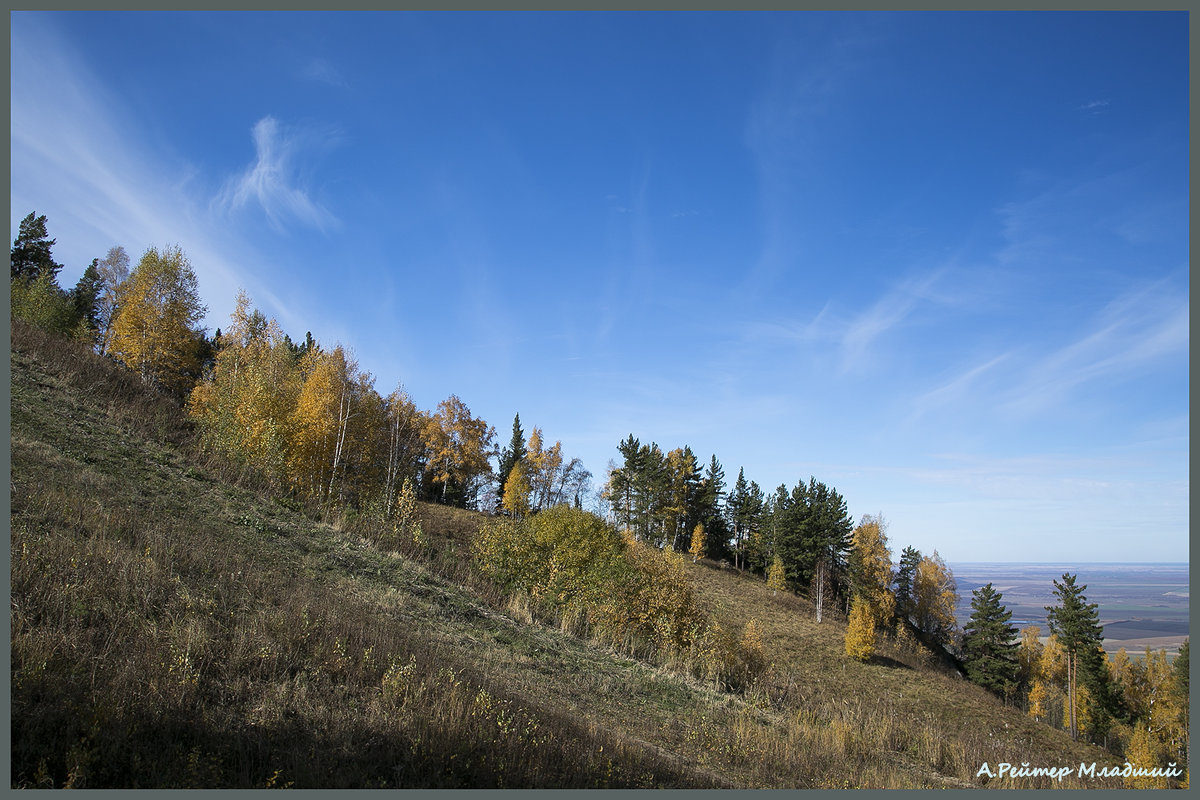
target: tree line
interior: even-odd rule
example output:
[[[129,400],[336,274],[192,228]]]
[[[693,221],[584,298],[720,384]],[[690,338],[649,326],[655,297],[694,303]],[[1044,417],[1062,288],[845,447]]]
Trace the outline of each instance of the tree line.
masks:
[[[431,411],[420,410],[400,384],[384,397],[344,347],[324,348],[310,333],[295,342],[240,293],[227,330],[209,337],[198,325],[205,314],[192,267],[179,247],[148,248],[134,267],[121,246],[92,261],[73,289],[60,288],[45,216],[30,213],[22,221],[11,251],[11,316],[63,335],[82,339],[180,401],[197,425],[201,447],[324,512],[351,509],[375,513],[410,527],[415,499],[499,513],[513,518],[516,527],[492,527],[481,541],[521,552],[535,514],[568,504],[580,508],[592,476],[578,458],[566,458],[560,441],[550,444],[538,426],[526,436],[518,413],[506,448],[496,446],[495,431],[453,394]],[[1043,642],[1036,626],[1018,632],[991,583],[973,592],[971,618],[961,629],[954,615],[958,597],[954,575],[936,551],[929,556],[907,546],[894,564],[882,515],[866,515],[855,526],[840,492],[813,477],[765,492],[740,469],[732,488],[715,453],[704,466],[689,445],[666,451],[631,434],[617,445],[621,463],[611,463],[601,493],[616,531],[623,531],[627,542],[612,553],[687,553],[761,576],[771,589],[807,594],[819,622],[833,609],[846,615],[845,652],[851,658],[871,660],[880,637],[917,638],[960,663],[968,678],[1038,719],[1153,764],[1168,758],[1187,763],[1188,643],[1173,664],[1148,649],[1140,662],[1122,651],[1106,657],[1095,604],[1089,604],[1072,574],[1054,583],[1058,606],[1047,607],[1050,636]],[[533,582],[535,560],[521,565]]]
[[[1024,709],[1030,717],[1121,753],[1137,767],[1162,767],[1172,762],[1181,768],[1187,766],[1190,642],[1185,640],[1173,664],[1168,662],[1165,650],[1155,652],[1147,645],[1143,659],[1131,658],[1123,647],[1110,657],[1103,648],[1103,632],[1096,603],[1089,603],[1076,575],[1067,573],[1053,582],[1056,605],[1046,607],[1049,636],[1043,641],[1040,626],[1030,625],[1018,631],[1011,623],[1012,613],[1002,604],[1002,596],[990,583],[972,592],[972,615],[963,632],[961,648],[969,679]],[[1126,782],[1133,788],[1167,786],[1165,778],[1136,776]]]
[[[375,389],[375,380],[342,346],[324,347],[307,332],[303,341],[294,341],[240,293],[228,327],[209,338],[199,324],[207,312],[198,295],[196,275],[180,247],[149,248],[134,266],[121,246],[94,260],[73,289],[63,290],[56,279],[63,265],[54,262],[46,217],[30,213],[22,222],[11,252],[12,317],[91,343],[99,353],[123,363],[149,383],[178,398],[197,425],[201,447],[258,476],[275,487],[324,510],[354,509],[392,516],[405,484],[417,499],[494,512],[502,504],[504,479],[497,492],[492,460],[499,456],[493,428],[453,394],[432,410],[419,409],[401,384],[385,396]],[[537,427],[514,460],[531,486],[531,508],[540,509],[571,499],[580,504],[591,476],[578,459],[565,458],[560,441],[550,445]]]

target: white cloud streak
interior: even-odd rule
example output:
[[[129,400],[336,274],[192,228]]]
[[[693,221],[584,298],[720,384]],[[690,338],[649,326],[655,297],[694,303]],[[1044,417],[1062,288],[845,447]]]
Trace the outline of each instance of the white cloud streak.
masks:
[[[339,70],[330,62],[323,58],[315,58],[304,66],[301,72],[302,77],[309,80],[336,88],[344,88],[348,85]]]
[[[294,163],[302,150],[309,144],[318,143],[313,134],[287,130],[271,116],[258,120],[252,131],[257,158],[242,174],[228,182],[216,201],[219,207],[236,211],[253,202],[263,210],[273,228],[281,232],[290,220],[324,231],[339,224],[333,214],[311,198],[308,190],[297,185],[298,177]],[[334,135],[326,134],[319,138],[329,143],[335,139]]]
[[[1161,369],[1164,359],[1175,358],[1185,370],[1189,343],[1189,307],[1186,294],[1173,292],[1164,281],[1130,291],[1113,300],[1075,340],[1052,351],[1031,363],[1001,406],[1002,410],[1020,415],[1029,415],[1066,401],[1076,389],[1099,382],[1128,380],[1148,370]]]
[[[305,323],[246,266],[270,262],[229,231],[228,226],[204,214],[207,198],[200,201],[191,180],[196,168],[162,154],[139,136],[140,128],[128,122],[129,114],[120,96],[97,82],[91,71],[42,19],[14,18],[11,59],[12,69],[10,158],[12,167],[10,201],[16,220],[31,210],[48,216],[51,235],[57,239],[55,258],[67,265],[64,280],[115,245],[123,245],[135,262],[146,247],[179,244],[199,277],[201,292],[209,306],[208,327],[222,327],[224,308],[231,308],[238,289],[243,287],[265,311],[293,330]]]

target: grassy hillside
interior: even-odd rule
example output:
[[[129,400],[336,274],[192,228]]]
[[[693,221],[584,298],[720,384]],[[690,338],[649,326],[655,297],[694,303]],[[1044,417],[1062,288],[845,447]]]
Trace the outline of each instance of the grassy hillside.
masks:
[[[869,665],[842,656],[843,622],[816,623],[805,600],[769,592],[763,583],[703,564],[687,566],[698,595],[730,631],[757,618],[772,667],[764,681],[746,694],[729,694],[665,668],[626,658],[533,620],[473,571],[466,548],[481,516],[431,505],[422,509],[427,540],[396,551],[378,547],[370,519],[313,520],[291,502],[238,483],[191,452],[189,427],[170,402],[145,394],[132,375],[75,347],[14,324],[12,369],[12,782],[14,787],[450,787],[939,787],[983,785],[975,776],[982,761],[1054,766],[1112,762],[1104,753],[1030,721],[978,689],[925,664],[919,651],[893,648]],[[988,785],[1059,785],[1043,778]]]

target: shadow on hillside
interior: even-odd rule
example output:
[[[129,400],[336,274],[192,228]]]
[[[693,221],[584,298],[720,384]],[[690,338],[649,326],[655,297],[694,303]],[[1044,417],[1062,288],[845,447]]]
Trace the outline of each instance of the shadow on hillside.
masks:
[[[871,657],[867,663],[892,669],[900,669],[912,671],[915,669],[910,665],[889,657],[876,654]]]

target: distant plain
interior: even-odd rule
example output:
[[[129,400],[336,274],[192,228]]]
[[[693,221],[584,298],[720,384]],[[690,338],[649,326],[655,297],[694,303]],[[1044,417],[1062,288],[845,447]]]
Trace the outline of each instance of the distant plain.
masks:
[[[1189,567],[1187,563],[1098,563],[1069,565],[1053,563],[975,563],[950,564],[957,582],[960,599],[957,618],[964,626],[970,617],[972,591],[989,583],[1002,595],[1002,603],[1013,612],[1012,622],[1019,627],[1038,624],[1044,637],[1049,635],[1045,607],[1056,605],[1053,580],[1061,580],[1064,573],[1077,575],[1077,584],[1087,586],[1084,594],[1089,602],[1097,603],[1101,623],[1104,627],[1104,648],[1112,654],[1123,646],[1130,654],[1141,653],[1148,646],[1155,650],[1166,648],[1169,657],[1173,657],[1189,632]]]

